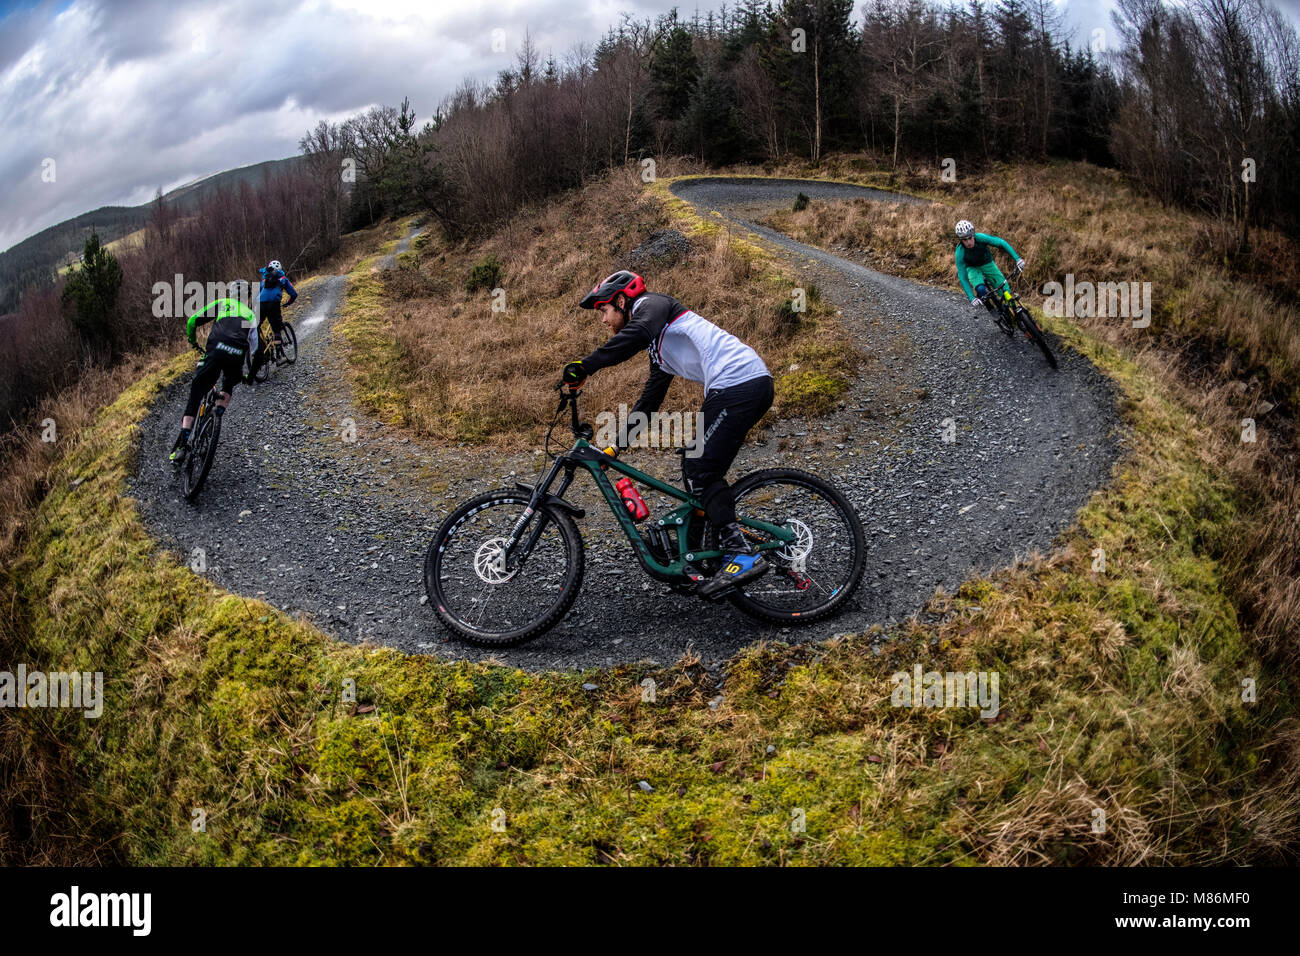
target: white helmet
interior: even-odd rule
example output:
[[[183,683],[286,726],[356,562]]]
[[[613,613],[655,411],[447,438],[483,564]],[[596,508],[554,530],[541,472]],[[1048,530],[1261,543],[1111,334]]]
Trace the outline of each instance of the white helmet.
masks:
[[[284,271],[280,261],[274,259],[268,264],[268,268],[278,271]]]
[[[975,235],[975,228],[971,222],[963,219],[956,224],[955,230],[956,236],[960,239],[964,239]]]

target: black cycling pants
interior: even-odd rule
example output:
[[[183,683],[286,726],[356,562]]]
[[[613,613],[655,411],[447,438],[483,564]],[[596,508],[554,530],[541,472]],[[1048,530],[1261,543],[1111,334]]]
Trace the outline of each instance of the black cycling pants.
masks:
[[[713,389],[707,393],[703,406],[703,454],[690,458],[691,448],[683,459],[683,470],[688,490],[700,498],[710,522],[717,529],[736,521],[734,496],[724,477],[743,444],[747,433],[771,407],[774,397],[773,379],[769,376],[760,377],[723,389]]]
[[[277,300],[260,301],[259,322],[265,320],[269,322],[275,335],[279,336],[283,327],[283,322],[281,316],[281,303]],[[270,359],[272,346],[269,341],[265,342],[259,341],[259,348],[253,358],[251,365],[250,377],[255,377],[261,368]]]
[[[259,320],[269,321],[274,334],[280,335],[283,323],[281,312],[281,303],[278,299],[259,302]]]
[[[236,384],[242,380],[244,356],[210,347],[200,361],[195,373],[184,415],[188,417],[194,416],[203,397],[217,380],[218,376],[224,375],[223,391],[231,395]]]

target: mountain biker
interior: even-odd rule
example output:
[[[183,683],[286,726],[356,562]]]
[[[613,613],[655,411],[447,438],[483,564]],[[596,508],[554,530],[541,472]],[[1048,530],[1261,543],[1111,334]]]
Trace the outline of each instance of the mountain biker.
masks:
[[[259,270],[260,281],[259,304],[259,319],[269,321],[272,331],[272,345],[280,346],[283,323],[281,313],[283,293],[287,293],[290,297],[286,305],[292,305],[298,296],[282,267],[280,261],[273,259],[267,265]],[[268,357],[266,353],[255,353],[251,378],[255,376]]]
[[[955,231],[959,241],[955,250],[955,260],[961,286],[970,299],[971,306],[977,306],[984,303],[990,312],[994,312],[993,303],[984,301],[990,290],[999,288],[1006,280],[994,260],[992,247],[996,246],[1004,251],[1013,259],[1018,270],[1024,270],[1025,260],[1019,256],[1008,242],[996,236],[976,232],[972,222],[963,219],[956,224]],[[1003,287],[1002,293],[1004,300],[1010,300],[1010,291]]]
[[[633,409],[649,415],[659,409],[675,374],[703,384],[707,393],[703,405],[703,448],[699,457],[683,457],[683,468],[688,491],[699,498],[712,525],[717,529],[724,558],[719,572],[699,587],[699,595],[709,598],[761,577],[770,567],[761,555],[752,550],[736,518],[734,495],[724,477],[749,431],[769,409],[774,398],[773,380],[764,362],[751,347],[666,294],[647,292],[643,277],[623,269],[601,280],[579,303],[581,308],[599,310],[602,323],[615,334],[587,357],[564,366],[561,381],[576,388],[591,374],[622,362],[644,348],[650,355],[650,374]]]
[[[257,354],[259,320],[245,303],[251,299],[249,283],[239,278],[227,284],[228,297],[216,300],[190,316],[187,322],[186,333],[190,345],[197,349],[196,332],[198,326],[213,322],[206,344],[206,350],[196,369],[181,424],[181,429],[169,457],[173,464],[178,466],[184,463],[195,414],[203,397],[216,381],[219,375],[223,377],[223,388],[214,414],[223,415],[229,404],[235,384],[242,380],[245,354]],[[215,309],[216,315],[199,318]]]

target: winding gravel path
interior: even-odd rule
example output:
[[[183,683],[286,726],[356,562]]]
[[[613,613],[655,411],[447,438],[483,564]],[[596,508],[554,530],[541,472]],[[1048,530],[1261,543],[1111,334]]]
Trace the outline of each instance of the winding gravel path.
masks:
[[[217,461],[197,504],[184,502],[166,459],[189,384],[188,377],[165,390],[141,426],[137,471],[129,483],[146,525],[162,545],[188,560],[202,548],[207,577],[231,592],[263,598],[345,640],[373,642],[448,658],[497,660],[529,669],[580,669],[641,660],[669,664],[692,646],[712,668],[757,639],[813,640],[906,618],[939,586],[952,589],[972,573],[1002,566],[1034,550],[1045,550],[1109,473],[1123,446],[1111,385],[1085,359],[1067,352],[1053,373],[1024,339],[1010,340],[976,317],[960,293],[889,277],[751,224],[766,209],[789,204],[800,190],[815,199],[917,200],[863,188],[811,182],[704,179],[676,183],[673,192],[703,209],[717,209],[740,231],[753,233],[785,259],[802,284],[814,283],[836,308],[867,363],[837,412],[819,421],[781,421],[743,451],[732,474],[785,464],[814,471],[838,483],[858,507],[868,539],[867,573],[852,605],[839,617],[802,629],[759,626],[731,608],[672,594],[644,577],[590,482],[577,481],[569,497],[589,512],[581,524],[589,558],[584,590],[568,617],[549,633],[520,648],[484,651],[450,637],[423,602],[422,561],[432,531],[456,503],[482,490],[532,478],[541,460],[535,455],[504,455],[478,449],[424,447],[356,411],[334,327],[346,278],[334,275],[303,284],[297,305],[285,313],[299,332],[300,359],[255,389],[240,388],[227,415]],[[639,452],[633,463],[665,478],[676,478],[677,458],[670,453]],[[944,419],[952,419],[957,442],[943,443]]]

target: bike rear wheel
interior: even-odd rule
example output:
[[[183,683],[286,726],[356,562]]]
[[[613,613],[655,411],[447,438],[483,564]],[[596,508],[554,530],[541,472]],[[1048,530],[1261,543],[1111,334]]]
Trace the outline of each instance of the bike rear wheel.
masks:
[[[742,612],[759,619],[780,624],[811,623],[835,613],[852,595],[861,582],[865,567],[865,536],[855,509],[839,491],[821,478],[796,469],[768,469],[749,474],[732,486],[740,518],[757,519],[795,531],[796,540],[781,549],[763,550],[763,557],[773,566],[767,574],[727,597]],[[755,545],[772,538],[746,526],[745,534]]]
[[[215,413],[215,396],[211,392],[201,408],[190,451],[184,466],[184,495],[187,500],[194,500],[202,489],[213,463],[220,432],[221,420]]]
[[[274,364],[273,355],[269,345],[259,345],[259,353],[261,360],[261,365],[257,369],[253,376],[254,381],[258,383],[263,383],[267,381],[270,375],[271,368]]]
[[[1027,309],[1022,306],[1017,309],[1017,318],[1025,332],[1027,338],[1039,348],[1051,368],[1058,369],[1058,362],[1047,343],[1045,336]]]
[[[289,322],[284,322],[282,326],[281,339],[282,343],[281,354],[284,362],[291,365],[295,363],[298,355],[298,350],[295,330]]]
[[[529,493],[500,490],[482,494],[462,504],[440,525],[427,551],[424,567],[425,590],[439,620],[456,634],[475,644],[497,647],[516,645],[537,637],[558,622],[571,607],[580,590],[584,572],[584,550],[579,530],[569,514],[548,505],[540,505],[521,539],[520,546],[541,521],[541,532],[533,549],[522,564],[506,562],[504,546],[529,503]]]

